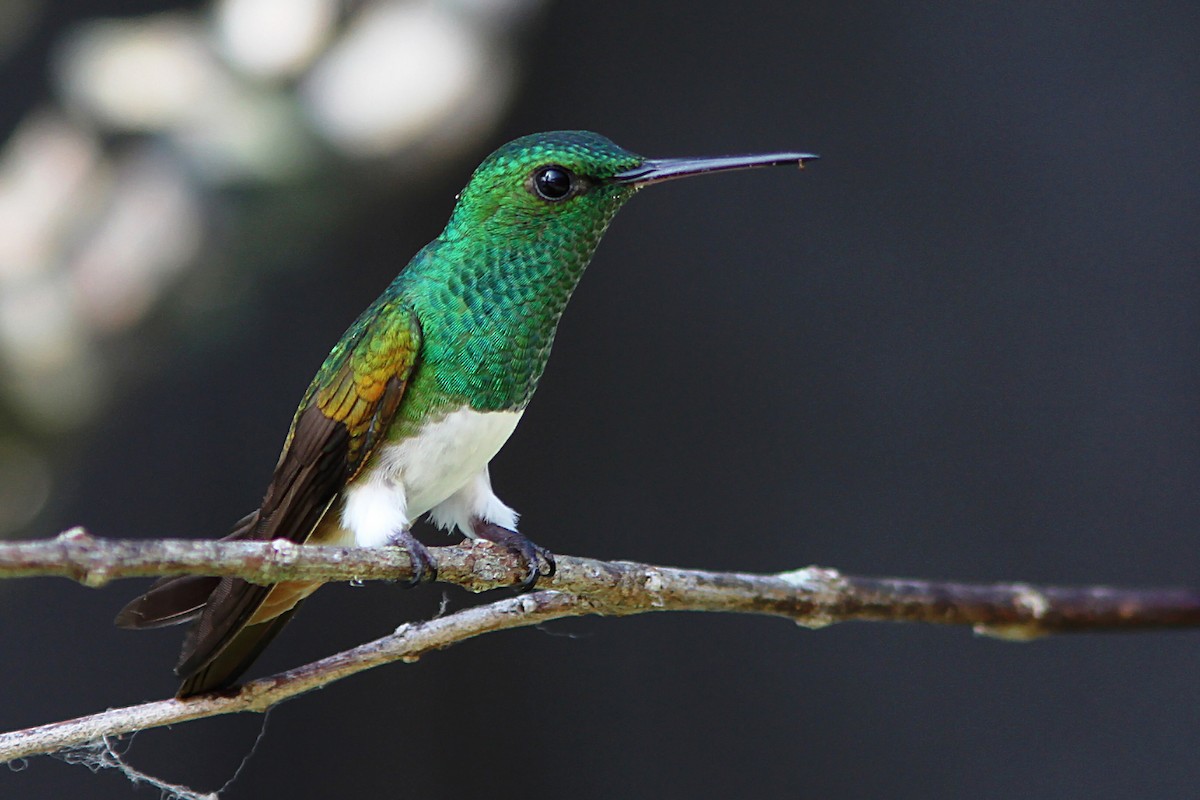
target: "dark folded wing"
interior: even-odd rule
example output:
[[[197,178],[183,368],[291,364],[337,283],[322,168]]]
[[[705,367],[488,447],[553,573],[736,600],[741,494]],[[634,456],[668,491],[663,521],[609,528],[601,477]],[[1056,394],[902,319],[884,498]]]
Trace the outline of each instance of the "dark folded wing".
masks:
[[[259,510],[245,519],[229,538],[233,539],[306,541],[319,524],[347,482],[357,475],[382,439],[394,417],[419,354],[421,337],[419,323],[410,309],[385,302],[368,309],[329,356],[305,396]],[[246,627],[273,587],[256,585],[240,579],[187,576],[162,580],[120,612],[116,622],[126,627],[153,627],[196,619],[194,627],[188,632],[176,671],[186,677],[205,672],[195,693],[230,681],[246,667],[282,625],[271,620]],[[229,647],[243,655],[220,660],[232,669],[205,669]]]

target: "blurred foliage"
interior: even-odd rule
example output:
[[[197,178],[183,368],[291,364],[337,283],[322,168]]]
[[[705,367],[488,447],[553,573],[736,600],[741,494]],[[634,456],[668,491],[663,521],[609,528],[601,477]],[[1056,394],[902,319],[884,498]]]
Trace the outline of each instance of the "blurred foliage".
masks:
[[[130,382],[162,360],[174,333],[199,334],[214,311],[239,302],[256,273],[285,266],[272,244],[285,240],[291,249],[320,240],[348,211],[336,198],[373,190],[379,173],[416,178],[486,139],[510,99],[515,85],[514,45],[539,0],[487,2],[288,0],[219,0],[209,4],[142,16],[84,21],[57,29],[51,64],[53,95],[17,123],[0,150],[0,484],[0,536],[17,532],[32,520],[53,494],[56,457],[68,435],[97,418]],[[0,7],[0,56],[30,34],[39,15],[49,25],[50,3],[9,2]]]

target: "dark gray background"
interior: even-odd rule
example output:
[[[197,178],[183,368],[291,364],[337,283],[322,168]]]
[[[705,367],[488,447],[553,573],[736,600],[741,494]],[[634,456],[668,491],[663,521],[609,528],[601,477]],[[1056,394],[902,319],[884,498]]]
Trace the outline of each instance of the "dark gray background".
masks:
[[[617,219],[565,318],[540,393],[492,470],[499,494],[523,513],[525,533],[558,552],[720,569],[772,571],[818,563],[854,572],[968,579],[1165,585],[1197,583],[1198,442],[1200,9],[1191,4],[681,3],[552,5],[527,38],[521,95],[494,142],[539,129],[587,127],[653,157],[808,148],[823,158],[803,174],[782,170],[715,177],[646,190]],[[379,669],[276,709],[255,757],[226,797],[526,797],[1193,798],[1200,783],[1197,635],[1081,636],[1015,646],[948,629],[856,624],[812,633],[775,619],[666,614],[621,620],[580,620],[483,638],[410,665]],[[418,198],[383,198],[309,253],[213,344],[178,351],[80,443],[74,495],[56,518],[106,536],[218,536],[260,498],[294,403],[339,332],[443,222],[455,192],[487,148],[449,169]],[[15,728],[170,694],[178,635],[117,632],[108,623],[135,585],[91,591],[58,580],[3,587],[2,727]],[[331,586],[315,597],[256,668],[259,674],[322,656],[436,611],[440,590]],[[230,776],[261,726],[249,717],[215,720],[137,736],[130,761],[160,776],[212,789]],[[37,758],[21,774],[0,774],[4,797],[134,797],[123,779]],[[36,96],[55,19],[7,66],[5,120]],[[75,3],[78,14],[115,11],[113,3]]]

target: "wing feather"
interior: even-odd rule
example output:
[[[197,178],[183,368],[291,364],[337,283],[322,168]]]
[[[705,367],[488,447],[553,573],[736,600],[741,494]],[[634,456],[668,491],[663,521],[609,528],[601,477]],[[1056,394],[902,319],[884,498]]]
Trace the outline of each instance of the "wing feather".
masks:
[[[420,324],[412,310],[397,303],[380,302],[363,314],[326,360],[302,401],[259,510],[242,522],[228,538],[255,540],[287,539],[304,543],[320,524],[346,484],[359,474],[386,434],[420,355],[421,337]],[[196,619],[186,638],[176,672],[186,679],[181,694],[194,694],[227,685],[235,679],[283,624],[248,623],[272,589],[235,578],[193,578],[189,576],[160,582],[123,609],[116,621],[126,627],[152,627]],[[200,609],[203,590],[212,586]],[[231,657],[220,657],[229,648]]]

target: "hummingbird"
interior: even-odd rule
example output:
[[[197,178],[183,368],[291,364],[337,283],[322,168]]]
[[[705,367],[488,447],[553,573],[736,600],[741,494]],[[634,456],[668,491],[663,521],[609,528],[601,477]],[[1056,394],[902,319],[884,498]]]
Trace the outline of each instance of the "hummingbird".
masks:
[[[445,230],[415,255],[384,291],[350,326],[320,367],[297,408],[260,507],[237,523],[226,540],[275,540],[362,547],[399,546],[409,551],[414,584],[436,578],[436,563],[409,529],[424,514],[438,527],[494,543],[518,554],[526,568],[520,589],[527,590],[554,571],[554,555],[516,531],[518,514],[495,495],[488,466],[519,423],[545,368],[560,318],[613,215],[642,187],[699,174],[780,165],[802,166],[816,155],[792,152],[710,158],[646,159],[598,134],[582,130],[531,134],[501,146],[481,163],[458,196]],[[292,581],[262,586],[231,577],[181,576],[162,579],[122,609],[115,621],[119,627],[141,629],[191,622],[175,672],[182,678],[178,698],[228,688],[245,672],[320,582]]]

